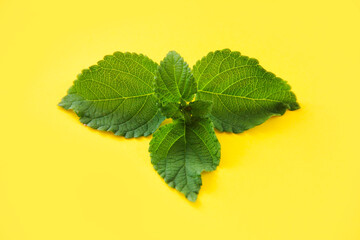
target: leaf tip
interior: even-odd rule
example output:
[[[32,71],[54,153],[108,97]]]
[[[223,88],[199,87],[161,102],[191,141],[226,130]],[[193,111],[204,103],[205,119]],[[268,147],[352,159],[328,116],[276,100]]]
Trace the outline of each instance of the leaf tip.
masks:
[[[192,202],[195,202],[197,200],[197,196],[199,196],[194,192],[192,192],[187,195],[187,199]]]
[[[301,108],[299,104],[300,103],[295,102],[293,104],[292,102],[289,106],[289,110],[292,111],[294,111],[300,109]]]
[[[70,103],[69,105],[68,101],[67,103],[64,98],[56,105],[63,108],[66,110],[70,110],[69,109],[71,105]]]
[[[172,50],[168,52],[167,55],[181,55],[179,53],[174,50]]]

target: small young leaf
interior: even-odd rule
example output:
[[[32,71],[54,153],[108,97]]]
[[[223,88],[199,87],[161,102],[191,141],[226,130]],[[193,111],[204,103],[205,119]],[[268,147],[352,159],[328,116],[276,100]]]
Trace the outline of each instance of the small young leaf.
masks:
[[[176,102],[180,103],[181,100],[188,101],[192,100],[196,91],[196,84],[192,75],[191,70],[188,65],[178,53],[174,51],[170,51],[160,64],[155,80],[156,82],[156,92],[161,102]]]
[[[198,91],[195,99],[207,100],[213,102],[211,117],[215,126],[218,130],[223,131],[238,133],[251,128],[264,122],[272,116],[284,114],[287,109],[291,110],[295,110],[299,108],[295,95],[290,90],[290,86],[284,81],[273,74],[265,70],[259,65],[257,60],[249,57],[243,56],[238,52],[232,52],[227,49],[219,51],[212,52],[196,63],[193,69],[193,73],[198,85]]]
[[[63,98],[59,105],[67,109],[72,109],[80,117],[80,121],[95,129],[114,132],[117,135],[122,135],[128,138],[133,137],[146,136],[153,133],[164,119],[156,105],[157,100],[153,88],[154,77],[157,70],[157,64],[145,56],[132,53],[123,53],[117,52],[112,55],[107,56],[97,64],[83,71],[74,82],[74,85],[68,90],[68,95]]]
[[[220,157],[220,145],[215,134],[212,122],[208,118],[186,124],[183,120],[177,120],[172,123],[162,126],[159,130],[155,132],[151,141],[149,149],[152,163],[159,174],[169,186],[173,187],[184,194],[190,201],[195,201],[202,185],[201,176],[201,171],[211,171],[215,170],[219,163]]]
[[[166,118],[179,119],[184,119],[184,115],[181,111],[181,105],[178,103],[171,102],[169,103],[164,103],[160,108],[161,112]]]
[[[210,116],[212,108],[212,102],[208,101],[201,100],[197,100],[193,102],[190,102],[189,105],[190,109],[191,108],[192,117],[199,118],[207,118]]]

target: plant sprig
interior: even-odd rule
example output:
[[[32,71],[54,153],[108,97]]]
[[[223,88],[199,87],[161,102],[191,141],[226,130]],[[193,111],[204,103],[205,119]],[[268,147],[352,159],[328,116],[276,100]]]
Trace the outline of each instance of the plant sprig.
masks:
[[[261,67],[256,59],[250,58],[242,55],[238,52],[225,49],[210,53],[195,64],[192,70],[180,55],[173,51],[169,52],[159,65],[143,55],[117,52],[112,55],[105,56],[98,64],[82,71],[66,95],[59,104],[66,109],[71,109],[80,117],[80,121],[95,129],[106,131],[111,131],[126,138],[145,136],[154,133],[149,149],[152,165],[168,185],[183,193],[191,202],[196,200],[202,183],[200,174],[204,171],[214,171],[219,164],[220,158],[220,145],[214,131],[214,127],[220,131],[239,133],[258,125],[275,115],[283,115],[286,111],[300,109],[294,94],[287,83]],[[173,118],[172,122],[158,128],[165,118]]]

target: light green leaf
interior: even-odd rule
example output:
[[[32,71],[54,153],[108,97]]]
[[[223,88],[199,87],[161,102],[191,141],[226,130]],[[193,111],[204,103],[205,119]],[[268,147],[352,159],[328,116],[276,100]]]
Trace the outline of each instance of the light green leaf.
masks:
[[[97,65],[92,66],[88,69],[83,70],[66,95],[59,104],[66,109],[72,109],[80,117],[80,121],[95,129],[114,132],[117,135],[122,135],[127,138],[151,135],[165,118],[160,113],[156,105],[157,101],[153,88],[154,77],[157,70],[157,64],[145,56],[132,53],[123,53],[117,52],[112,55],[105,56],[103,60],[99,61]]]
[[[295,95],[290,90],[290,86],[280,78],[276,77],[273,73],[268,72],[261,67],[256,59],[243,56],[238,52],[232,52],[227,49],[219,51],[212,52],[196,63],[193,69],[193,73],[198,86],[197,99],[212,101],[213,103],[211,118],[216,128],[221,131],[233,132],[238,133],[251,128],[264,122],[272,116],[284,114],[287,109],[291,110],[295,110],[299,108]]]
[[[155,80],[156,80],[156,88],[155,90],[161,102],[181,102],[181,100],[188,101],[192,100],[196,91],[196,84],[192,75],[191,70],[188,65],[178,53],[174,51],[170,51],[160,64]]]
[[[220,157],[220,145],[215,134],[212,122],[208,119],[203,119],[187,124],[182,120],[178,120],[161,127],[155,132],[151,141],[149,150],[152,163],[157,171],[169,186],[173,187],[184,194],[190,201],[195,201],[202,185],[201,176],[201,171],[211,171],[215,170],[219,163]]]

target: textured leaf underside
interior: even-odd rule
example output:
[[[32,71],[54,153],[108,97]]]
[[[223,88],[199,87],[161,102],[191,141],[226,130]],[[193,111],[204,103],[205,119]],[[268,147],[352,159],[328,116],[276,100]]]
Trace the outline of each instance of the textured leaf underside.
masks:
[[[160,113],[156,105],[157,100],[153,88],[153,83],[157,68],[157,64],[145,56],[131,53],[123,53],[117,52],[112,55],[107,56],[97,64],[83,71],[74,82],[74,84],[68,91],[68,95],[63,98],[59,105],[67,109],[72,109],[80,118],[81,122],[93,128],[106,131],[112,131],[117,135],[121,135],[127,138],[133,137],[146,136],[152,134],[158,127],[164,118]]]
[[[151,141],[149,150],[152,163],[157,172],[163,177],[167,184],[181,192],[191,201],[195,201],[202,185],[201,176],[201,171],[211,171],[215,170],[219,163],[220,157],[220,145],[216,137],[211,119],[203,119],[187,124],[182,120],[178,120],[161,127],[155,132]]]
[[[264,122],[272,116],[284,114],[287,109],[291,110],[295,110],[299,108],[295,95],[291,92],[290,87],[287,83],[280,78],[276,77],[273,73],[268,72],[261,67],[256,59],[243,56],[238,52],[232,52],[227,49],[220,51],[212,52],[196,63],[193,69],[194,77],[198,85],[197,99],[212,101],[213,103],[211,117],[215,127],[221,131],[238,133],[251,128]]]

